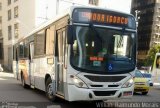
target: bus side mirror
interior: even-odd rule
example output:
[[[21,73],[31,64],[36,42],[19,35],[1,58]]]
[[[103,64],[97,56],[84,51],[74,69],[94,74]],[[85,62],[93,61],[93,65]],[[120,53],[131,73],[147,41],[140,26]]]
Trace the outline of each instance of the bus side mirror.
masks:
[[[73,38],[74,34],[73,29],[74,28],[73,25],[68,25],[67,28],[67,40],[68,44],[73,44]]]

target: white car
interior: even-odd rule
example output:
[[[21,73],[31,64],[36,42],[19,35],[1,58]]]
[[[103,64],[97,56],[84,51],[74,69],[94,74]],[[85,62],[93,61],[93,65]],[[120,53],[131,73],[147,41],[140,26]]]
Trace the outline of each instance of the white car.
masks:
[[[143,73],[143,76],[147,79],[148,79],[150,87],[151,86],[153,86],[152,75],[149,73]]]

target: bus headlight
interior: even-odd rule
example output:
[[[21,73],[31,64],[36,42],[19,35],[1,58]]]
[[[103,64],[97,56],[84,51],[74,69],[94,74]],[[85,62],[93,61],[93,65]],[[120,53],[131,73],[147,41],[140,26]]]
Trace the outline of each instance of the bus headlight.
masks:
[[[86,84],[79,78],[75,76],[71,78],[73,79],[72,80],[75,85],[80,88],[88,88]]]
[[[126,88],[131,87],[134,83],[133,78],[130,79],[126,82],[123,84],[122,88]]]

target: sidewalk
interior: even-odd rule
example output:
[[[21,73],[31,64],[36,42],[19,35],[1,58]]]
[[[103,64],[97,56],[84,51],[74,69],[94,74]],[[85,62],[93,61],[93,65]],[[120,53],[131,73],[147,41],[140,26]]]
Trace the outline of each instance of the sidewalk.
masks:
[[[14,74],[9,72],[0,72],[0,77],[14,77]]]

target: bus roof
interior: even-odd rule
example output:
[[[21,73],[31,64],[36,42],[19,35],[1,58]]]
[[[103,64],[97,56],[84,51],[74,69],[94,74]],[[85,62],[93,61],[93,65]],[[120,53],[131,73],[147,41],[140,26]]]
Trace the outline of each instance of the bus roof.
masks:
[[[71,18],[72,13],[75,8],[79,8],[90,9],[95,9],[104,10],[112,12],[114,12],[126,15],[132,16],[135,17],[131,14],[125,13],[126,12],[121,12],[116,10],[103,8],[99,7],[91,6],[72,6],[66,10],[64,11],[66,12],[64,12],[60,14],[59,14],[52,19],[42,24],[38,27],[33,30],[25,36],[19,39],[20,40],[15,43],[15,44],[28,37],[29,36],[30,36],[35,33],[46,27],[51,24],[63,17],[67,16],[68,14]]]

